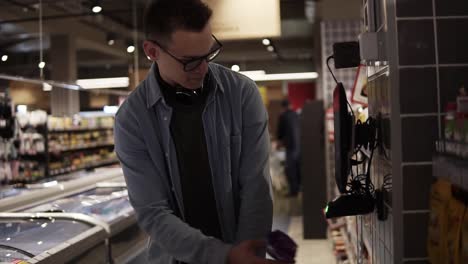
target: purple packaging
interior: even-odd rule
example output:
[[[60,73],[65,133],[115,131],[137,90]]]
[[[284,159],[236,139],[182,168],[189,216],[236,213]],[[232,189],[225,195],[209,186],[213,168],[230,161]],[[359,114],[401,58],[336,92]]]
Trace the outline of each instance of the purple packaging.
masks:
[[[278,230],[270,232],[267,238],[267,253],[276,260],[288,263],[295,263],[295,259],[297,248],[297,244],[286,234]]]

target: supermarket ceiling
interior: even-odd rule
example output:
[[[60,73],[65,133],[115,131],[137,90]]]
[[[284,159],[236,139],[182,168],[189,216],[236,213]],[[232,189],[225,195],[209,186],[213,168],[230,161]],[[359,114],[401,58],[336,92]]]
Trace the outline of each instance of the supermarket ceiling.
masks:
[[[143,40],[142,27],[142,14],[147,0],[101,0],[102,11],[98,14],[91,12],[95,0],[42,0],[43,30],[43,38],[40,42],[38,0],[1,0],[0,5],[0,73],[30,77],[35,77],[39,75],[40,48],[42,44],[45,61],[50,58],[52,37],[58,35],[69,35],[76,45],[77,70],[78,78],[90,78],[123,76],[127,75],[130,67],[134,61],[134,54],[127,53],[127,46],[132,42],[135,28],[137,29],[139,41]],[[314,19],[307,7],[313,0],[280,0],[281,36],[272,38],[276,51],[270,53],[262,43],[262,38],[222,41],[224,46],[223,52],[216,61],[227,66],[238,64],[242,70],[265,70],[272,73],[285,72],[314,71],[314,65]],[[138,60],[141,68],[149,67],[149,62],[140,48]],[[45,69],[46,77],[53,70],[48,63]],[[109,45],[111,38],[113,43]]]

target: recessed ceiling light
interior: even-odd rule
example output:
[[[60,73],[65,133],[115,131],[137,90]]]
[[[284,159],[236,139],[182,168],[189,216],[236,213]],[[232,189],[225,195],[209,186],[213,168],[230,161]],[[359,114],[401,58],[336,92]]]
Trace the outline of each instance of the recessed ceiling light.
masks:
[[[95,13],[100,13],[102,10],[102,8],[100,4],[99,5],[99,1],[95,1],[93,4],[92,8],[92,12]]]
[[[239,72],[240,70],[240,66],[235,64],[231,66],[231,70],[236,71],[234,72]]]
[[[127,52],[129,53],[133,53],[135,50],[135,46],[131,45],[130,44],[127,48]]]

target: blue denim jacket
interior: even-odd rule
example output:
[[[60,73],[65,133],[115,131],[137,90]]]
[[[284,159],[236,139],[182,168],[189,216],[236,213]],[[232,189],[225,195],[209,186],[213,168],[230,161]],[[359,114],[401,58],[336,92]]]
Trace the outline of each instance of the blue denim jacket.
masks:
[[[172,111],[171,107],[166,104],[154,73],[155,69],[154,65],[146,78],[120,107],[115,120],[115,150],[123,168],[131,203],[135,210],[139,224],[149,235],[148,253],[149,263],[166,264],[181,261],[193,264],[220,264],[226,262],[226,257],[232,245],[247,239],[264,239],[271,229],[272,219],[272,198],[268,159],[269,147],[268,116],[255,83],[247,77],[216,64],[210,63],[210,91],[202,117],[213,180],[214,190],[223,240],[206,236],[184,222],[184,208],[175,147],[172,141],[169,127]]]

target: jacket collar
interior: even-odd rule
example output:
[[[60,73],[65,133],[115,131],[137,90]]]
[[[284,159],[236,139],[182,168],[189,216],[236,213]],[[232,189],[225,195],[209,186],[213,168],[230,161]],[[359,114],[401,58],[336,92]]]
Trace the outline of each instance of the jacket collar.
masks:
[[[146,89],[147,99],[146,97],[147,104],[147,108],[151,108],[153,106],[163,98],[161,88],[158,81],[157,82],[156,73],[157,67],[156,63],[153,63],[147,76],[146,81],[144,85],[144,89]],[[217,92],[218,89],[224,93],[224,88],[219,78],[218,70],[215,68],[220,67],[209,63],[209,70],[211,74],[213,81],[209,84],[214,86],[214,92]]]

